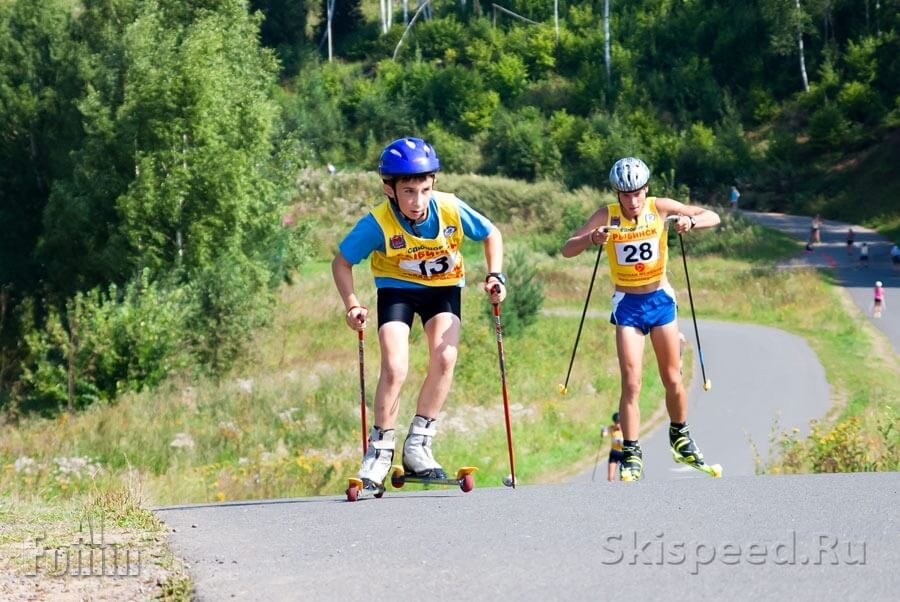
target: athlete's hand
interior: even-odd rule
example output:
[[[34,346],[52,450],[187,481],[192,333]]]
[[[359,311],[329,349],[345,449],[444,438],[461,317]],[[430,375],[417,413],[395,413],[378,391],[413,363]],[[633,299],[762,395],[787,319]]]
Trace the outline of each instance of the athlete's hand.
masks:
[[[605,227],[599,227],[593,230],[592,230],[589,236],[590,243],[594,245],[605,245],[608,240],[610,235],[609,230]]]
[[[678,215],[675,224],[675,229],[677,233],[684,233],[692,229],[693,227],[690,216],[684,215]]]
[[[505,298],[507,294],[506,287],[497,278],[490,278],[482,284],[483,288],[488,295],[492,304],[497,304],[502,302]]]
[[[365,329],[367,325],[367,317],[368,311],[366,307],[362,306],[352,306],[346,313],[346,320],[349,327],[356,331],[361,331]]]

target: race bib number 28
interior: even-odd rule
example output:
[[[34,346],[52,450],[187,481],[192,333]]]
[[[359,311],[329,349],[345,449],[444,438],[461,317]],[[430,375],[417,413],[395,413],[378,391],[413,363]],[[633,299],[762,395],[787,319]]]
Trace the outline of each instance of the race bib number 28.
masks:
[[[649,240],[621,242],[614,243],[617,261],[618,265],[634,265],[640,263],[648,263],[656,261],[659,257],[659,252],[658,239],[654,238]]]

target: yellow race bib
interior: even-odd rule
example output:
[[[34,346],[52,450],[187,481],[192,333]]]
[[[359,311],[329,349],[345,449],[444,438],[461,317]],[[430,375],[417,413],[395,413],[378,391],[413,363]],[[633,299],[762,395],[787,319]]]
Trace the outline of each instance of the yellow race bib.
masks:
[[[402,227],[388,200],[372,210],[372,214],[381,227],[384,235],[385,252],[376,251],[371,257],[371,269],[374,276],[391,278],[431,286],[456,286],[463,278],[465,272],[460,248],[463,238],[463,232],[458,206],[452,201],[453,195],[434,191],[433,195],[438,209],[439,228],[437,237],[433,239],[422,238],[411,234]]]
[[[655,206],[655,197],[648,197],[642,210],[635,220],[628,220],[622,213],[619,203],[608,205],[609,226],[618,226],[618,230],[612,230],[605,246],[612,278],[615,284],[625,286],[641,286],[661,281],[665,275],[667,256],[667,229]]]

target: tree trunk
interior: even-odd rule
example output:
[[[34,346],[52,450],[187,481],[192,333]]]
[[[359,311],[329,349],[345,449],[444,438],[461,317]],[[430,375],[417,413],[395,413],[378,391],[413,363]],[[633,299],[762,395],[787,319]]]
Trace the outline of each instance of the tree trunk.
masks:
[[[798,48],[800,68],[804,91],[809,93],[809,85],[805,62],[805,56],[803,38],[802,16],[801,9],[800,0],[795,0],[795,4],[797,13],[797,26]]]
[[[332,44],[332,16],[333,18],[335,0],[326,0],[327,4],[327,31],[328,53],[328,61],[332,62],[333,55]]]
[[[604,5],[604,46],[605,66],[606,72],[607,92],[609,92],[611,88],[611,58],[610,45],[609,12],[609,8],[610,0],[605,0]]]

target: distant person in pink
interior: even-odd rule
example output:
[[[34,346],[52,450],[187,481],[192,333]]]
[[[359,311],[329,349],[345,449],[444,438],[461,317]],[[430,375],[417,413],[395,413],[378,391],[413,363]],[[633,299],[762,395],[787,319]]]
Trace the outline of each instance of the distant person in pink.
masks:
[[[873,317],[880,318],[885,307],[886,307],[884,295],[883,283],[880,281],[876,281],[874,289],[874,298],[872,310]]]

